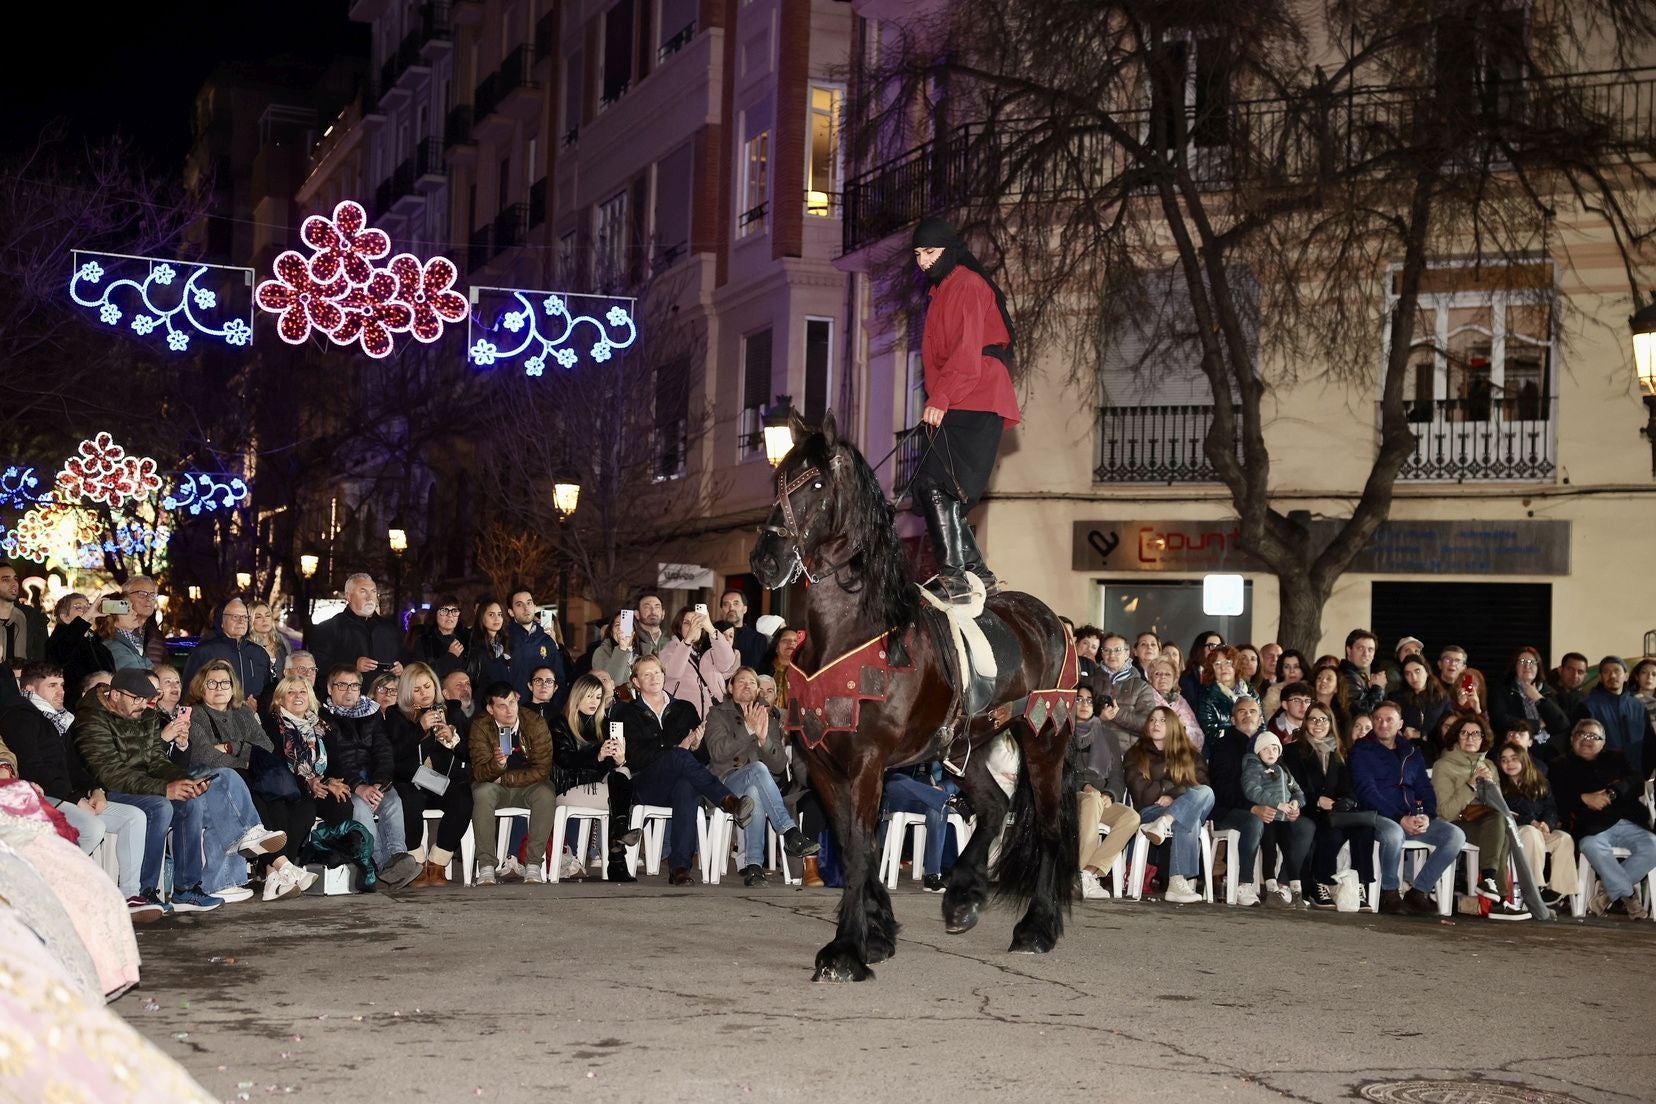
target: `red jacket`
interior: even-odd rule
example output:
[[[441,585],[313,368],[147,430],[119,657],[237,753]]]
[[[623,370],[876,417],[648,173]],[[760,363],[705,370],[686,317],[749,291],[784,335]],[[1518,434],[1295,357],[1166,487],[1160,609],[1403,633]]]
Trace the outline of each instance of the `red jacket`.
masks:
[[[960,265],[933,288],[923,336],[922,356],[928,405],[945,411],[956,409],[997,412],[1009,426],[1021,422],[1021,414],[1005,363],[982,352],[986,346],[1009,346],[1010,338],[989,284],[977,273]]]

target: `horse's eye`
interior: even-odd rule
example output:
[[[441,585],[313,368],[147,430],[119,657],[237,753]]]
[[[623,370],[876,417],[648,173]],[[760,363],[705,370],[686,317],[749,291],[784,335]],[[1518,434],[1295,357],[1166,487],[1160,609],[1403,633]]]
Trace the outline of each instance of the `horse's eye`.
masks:
[[[813,489],[820,490],[823,488],[823,484],[819,481],[813,483]]]

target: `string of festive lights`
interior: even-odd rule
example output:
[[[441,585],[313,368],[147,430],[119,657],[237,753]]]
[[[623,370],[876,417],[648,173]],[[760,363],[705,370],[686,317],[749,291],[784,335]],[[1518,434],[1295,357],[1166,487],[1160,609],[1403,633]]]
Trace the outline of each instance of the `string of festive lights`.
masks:
[[[302,223],[301,240],[312,250],[309,257],[291,249],[277,256],[274,277],[258,285],[254,299],[261,309],[278,316],[278,335],[285,343],[302,345],[316,329],[340,347],[357,343],[372,359],[386,358],[395,348],[394,334],[410,333],[423,344],[439,340],[445,322],[456,323],[466,316],[466,299],[451,290],[459,271],[447,258],[435,257],[423,262],[410,254],[399,254],[382,267],[375,264],[390,252],[389,236],[368,224],[365,209],[349,199],[336,204],[332,218],[313,214]]]
[[[197,471],[182,473],[162,502],[162,507],[171,510],[187,510],[190,515],[197,516],[223,509],[228,510],[247,503],[251,491],[241,478],[232,476],[219,476]]]
[[[569,369],[581,361],[583,351],[595,363],[607,362],[618,351],[629,348],[637,338],[633,300],[521,289],[472,287],[472,303],[481,308],[473,313],[468,338],[468,359],[478,367],[521,363],[526,376],[541,377],[550,363]],[[577,300],[579,307],[592,300],[591,313],[578,313],[570,302]],[[492,324],[486,325],[479,319],[488,317]]]
[[[0,506],[23,510],[49,497],[49,490],[41,490],[39,473],[35,467],[15,464],[0,471]]]
[[[79,250],[74,250],[69,293],[75,304],[96,311],[101,322],[110,327],[124,325],[142,338],[157,334],[174,353],[189,350],[193,335],[217,339],[235,347],[250,346],[253,336],[251,303],[245,301],[243,289],[253,286],[253,269]]]
[[[115,444],[110,433],[103,431],[81,442],[75,455],[70,456],[56,476],[55,488],[62,499],[83,498],[94,504],[116,507],[127,501],[139,501],[160,490],[162,483],[154,458],[128,456],[122,446]]]

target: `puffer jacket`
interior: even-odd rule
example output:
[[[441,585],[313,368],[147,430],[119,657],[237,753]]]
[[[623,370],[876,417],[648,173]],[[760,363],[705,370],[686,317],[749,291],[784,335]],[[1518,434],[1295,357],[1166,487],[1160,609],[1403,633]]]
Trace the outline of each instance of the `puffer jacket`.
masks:
[[[1247,800],[1253,804],[1275,808],[1292,801],[1303,809],[1306,803],[1306,794],[1281,759],[1275,764],[1268,767],[1255,753],[1250,753],[1243,759],[1242,772],[1242,789]]]
[[[1126,769],[1126,784],[1131,794],[1135,807],[1143,811],[1163,796],[1176,798],[1193,787],[1175,783],[1167,777],[1165,753],[1152,748],[1142,771],[1133,767],[1130,762]],[[1199,754],[1195,757],[1196,785],[1207,786],[1209,781],[1206,761]]]
[[[106,687],[93,687],[78,703],[69,733],[100,787],[110,792],[164,796],[168,783],[189,778],[188,771],[168,758],[169,745],[160,736],[168,720],[156,709],[148,709],[135,719],[126,719],[109,710],[105,704]]]
[[[781,777],[787,769],[784,733],[780,713],[774,707],[770,709],[770,720],[765,744],[761,747],[756,738],[748,729],[740,708],[734,700],[728,698],[714,706],[708,716],[703,743],[709,757],[709,768],[716,777],[723,778],[757,760],[762,762],[773,776]]]
[[[335,713],[325,706],[321,712],[327,723],[331,738],[328,743],[329,760],[326,775],[342,779],[352,786],[366,782],[388,787],[395,779],[394,754],[384,728],[383,719],[377,711],[362,717],[355,718]]]

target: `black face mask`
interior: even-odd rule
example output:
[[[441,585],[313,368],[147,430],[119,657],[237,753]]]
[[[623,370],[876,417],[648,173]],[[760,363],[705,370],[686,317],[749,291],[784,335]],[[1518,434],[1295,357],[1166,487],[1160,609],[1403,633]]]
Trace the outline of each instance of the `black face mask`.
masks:
[[[940,284],[955,268],[959,262],[957,249],[953,247],[945,247],[940,255],[930,268],[923,270],[926,281],[933,286]]]

